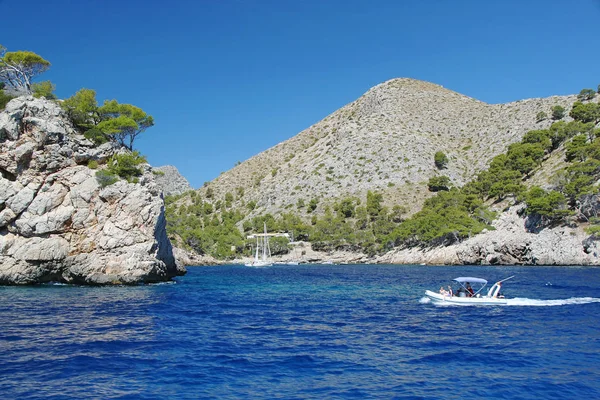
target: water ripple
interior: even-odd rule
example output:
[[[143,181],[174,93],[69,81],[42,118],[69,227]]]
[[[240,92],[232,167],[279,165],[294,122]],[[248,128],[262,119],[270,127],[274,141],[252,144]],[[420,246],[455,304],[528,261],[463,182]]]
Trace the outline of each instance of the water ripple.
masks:
[[[122,288],[45,285],[27,288],[0,287],[0,319],[0,392],[3,398],[75,399],[84,398],[150,399],[161,398],[195,399],[202,398],[237,399],[371,398],[375,399],[462,398],[466,387],[471,397],[528,399],[551,398],[600,398],[600,335],[596,325],[600,311],[600,269],[491,267],[308,266],[255,269],[232,266],[195,268],[173,284],[151,285]],[[507,307],[439,307],[422,300],[424,289],[437,287],[458,275],[474,275],[494,279],[517,273],[517,277],[505,288],[514,299]]]

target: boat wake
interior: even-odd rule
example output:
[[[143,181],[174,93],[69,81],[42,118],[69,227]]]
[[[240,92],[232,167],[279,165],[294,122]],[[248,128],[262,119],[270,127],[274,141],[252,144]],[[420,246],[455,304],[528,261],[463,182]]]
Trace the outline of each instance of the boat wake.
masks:
[[[494,306],[552,306],[575,305],[594,303],[600,303],[600,298],[584,297],[579,298],[559,299],[551,300],[547,300],[523,298],[518,298],[506,299],[506,304],[499,304]],[[447,307],[450,306],[482,306],[478,304],[466,304],[444,303],[440,303],[432,302],[430,298],[426,297],[422,297],[418,302],[422,304],[433,304],[437,306]]]
[[[551,306],[574,305],[596,303],[600,303],[600,298],[584,297],[577,298],[572,298],[566,299],[544,300],[523,298],[519,298],[507,299],[507,306]]]

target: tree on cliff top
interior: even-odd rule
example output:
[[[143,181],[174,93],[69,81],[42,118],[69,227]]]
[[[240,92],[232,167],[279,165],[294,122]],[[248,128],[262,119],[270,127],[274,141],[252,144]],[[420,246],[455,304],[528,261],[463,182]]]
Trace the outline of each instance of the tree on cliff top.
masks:
[[[35,53],[28,51],[7,52],[4,47],[0,44],[0,81],[5,83],[8,87],[19,93],[32,94],[32,78],[37,75],[46,71],[50,67],[51,63]]]
[[[97,126],[99,130],[115,139],[120,144],[126,147],[130,150],[133,150],[133,143],[136,137],[148,128],[154,125],[153,117],[147,114],[141,108],[128,104],[119,104],[116,100],[104,101],[104,105],[97,110],[102,120]]]

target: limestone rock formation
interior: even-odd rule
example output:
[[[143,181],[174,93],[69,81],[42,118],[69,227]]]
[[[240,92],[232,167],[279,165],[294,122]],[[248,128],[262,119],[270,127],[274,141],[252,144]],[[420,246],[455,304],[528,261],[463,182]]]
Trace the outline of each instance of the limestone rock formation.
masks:
[[[155,167],[154,166],[153,171],[157,171],[156,176],[156,181],[158,185],[162,190],[165,195],[177,195],[193,189],[185,177],[180,174],[176,167],[169,165],[165,165],[167,166]]]
[[[589,237],[581,227],[571,227],[566,225],[544,229],[537,233],[531,232],[526,229],[527,222],[520,212],[524,206],[520,204],[512,207],[501,213],[498,219],[493,222],[495,230],[487,231],[455,245],[444,247],[399,249],[393,250],[374,261],[378,263],[422,264],[449,264],[488,265],[492,264],[505,265],[519,264],[524,265],[600,265],[600,245],[594,237]]]
[[[76,133],[61,109],[56,103],[31,97],[20,97],[9,102],[0,117],[0,284],[32,284],[52,281],[83,284],[128,284],[163,281],[186,272],[176,264],[165,227],[164,203],[150,166],[146,165],[138,184],[121,181],[102,189],[95,178],[95,170],[86,167],[91,159],[101,163],[118,150],[111,142],[98,147]]]

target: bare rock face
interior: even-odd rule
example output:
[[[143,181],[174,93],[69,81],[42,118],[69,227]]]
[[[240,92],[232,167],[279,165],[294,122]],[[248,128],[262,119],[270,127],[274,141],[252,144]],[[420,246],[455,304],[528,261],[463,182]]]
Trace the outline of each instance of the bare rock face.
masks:
[[[180,174],[176,167],[167,164],[166,166],[156,167],[152,169],[159,172],[156,174],[156,182],[163,191],[164,195],[177,195],[193,189],[185,177]]]
[[[52,102],[31,97],[20,97],[9,102],[0,118],[0,284],[32,284],[54,281],[83,284],[128,284],[163,281],[185,273],[185,269],[176,264],[170,243],[166,235],[163,199],[149,166],[145,167],[144,173],[137,184],[121,181],[102,189],[95,179],[95,171],[86,166],[90,160],[102,162],[118,150],[110,143],[97,147],[75,131],[59,106]]]

